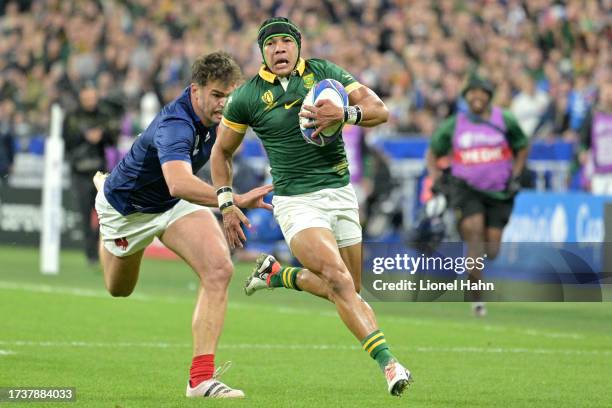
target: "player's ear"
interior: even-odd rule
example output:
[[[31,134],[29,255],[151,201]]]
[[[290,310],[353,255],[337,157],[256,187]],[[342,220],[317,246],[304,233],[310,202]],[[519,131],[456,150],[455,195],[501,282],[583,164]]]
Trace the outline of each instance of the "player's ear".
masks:
[[[193,96],[197,96],[197,91],[199,90],[199,86],[195,83],[191,83],[190,86],[190,94]]]

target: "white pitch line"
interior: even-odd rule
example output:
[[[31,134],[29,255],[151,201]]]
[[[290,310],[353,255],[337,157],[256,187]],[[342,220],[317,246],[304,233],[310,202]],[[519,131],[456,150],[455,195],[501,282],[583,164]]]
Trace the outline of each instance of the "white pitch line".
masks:
[[[612,350],[561,349],[540,348],[468,347],[427,347],[394,345],[394,349],[423,353],[474,353],[511,354],[535,354],[558,355],[583,355],[606,356],[612,355]],[[160,349],[191,348],[191,343],[144,342],[104,342],[70,341],[66,342],[58,341],[40,341],[24,340],[0,341],[0,346],[19,347],[46,347],[69,348],[156,348]],[[361,348],[355,345],[313,344],[294,344],[230,343],[219,345],[220,349],[299,350],[360,350]]]
[[[18,290],[27,292],[95,298],[106,299],[112,299],[108,292],[101,290],[56,286],[41,284],[26,284],[7,281],[0,281],[0,289]],[[524,330],[519,328],[515,328],[487,325],[482,327],[485,331],[512,332],[520,333],[531,336],[554,338],[563,338],[577,340],[582,340],[586,336],[576,333],[557,333],[538,331],[531,329]],[[337,313],[332,310],[313,311],[306,308],[301,309],[282,305],[276,306],[262,305],[258,305],[258,307],[266,308],[278,313],[289,314],[306,315],[310,316],[315,315],[323,317],[337,318]],[[138,301],[152,302],[179,303],[193,303],[192,299],[188,297],[157,296],[134,293],[128,297]],[[429,326],[438,324],[439,323],[414,317],[398,316],[393,316],[393,321],[402,320],[407,322],[412,325],[422,325]],[[228,304],[228,309],[243,309],[252,308],[253,306],[246,303],[237,302],[232,300]],[[443,324],[447,327],[465,328],[465,324],[450,321]]]
[[[1,350],[0,348],[0,356],[4,356],[17,354],[13,351],[9,350]]]
[[[111,297],[109,293],[103,290],[87,289],[71,287],[65,287],[40,284],[28,284],[0,281],[0,289],[17,290],[36,293],[42,293],[58,295],[67,295],[81,297],[110,299]],[[128,298],[141,301],[162,301],[171,303],[184,302],[184,298],[172,297],[156,297],[135,293]]]

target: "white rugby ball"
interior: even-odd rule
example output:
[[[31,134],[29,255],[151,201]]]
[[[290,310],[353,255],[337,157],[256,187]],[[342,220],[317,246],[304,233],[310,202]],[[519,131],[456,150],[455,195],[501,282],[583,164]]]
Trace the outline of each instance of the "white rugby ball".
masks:
[[[302,105],[315,105],[317,101],[325,99],[329,100],[335,105],[339,107],[344,107],[348,106],[348,96],[342,84],[335,80],[331,79],[324,79],[312,87],[304,99]],[[335,141],[340,134],[344,123],[340,121],[336,124],[330,126],[321,131],[316,137],[311,136],[315,132],[315,127],[305,127],[312,122],[312,119],[306,118],[300,116],[300,129],[306,142],[320,146],[325,146]],[[302,107],[301,111],[305,110]]]

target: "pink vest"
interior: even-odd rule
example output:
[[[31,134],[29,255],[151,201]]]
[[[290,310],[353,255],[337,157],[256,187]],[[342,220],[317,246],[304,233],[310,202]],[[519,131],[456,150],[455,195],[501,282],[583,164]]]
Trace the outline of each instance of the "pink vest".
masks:
[[[501,108],[493,107],[489,120],[490,124],[473,122],[463,113],[458,114],[452,141],[453,153],[451,168],[451,174],[463,180],[476,189],[486,191],[504,191],[511,175],[513,154],[505,135],[506,128]]]

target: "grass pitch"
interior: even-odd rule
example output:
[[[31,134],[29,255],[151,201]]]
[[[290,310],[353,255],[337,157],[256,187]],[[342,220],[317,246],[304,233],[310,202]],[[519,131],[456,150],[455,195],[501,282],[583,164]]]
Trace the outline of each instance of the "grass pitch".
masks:
[[[280,289],[245,297],[241,285],[251,266],[239,263],[230,290],[230,302],[217,362],[232,360],[234,364],[221,380],[246,392],[248,398],[239,401],[187,400],[184,395],[191,355],[190,323],[197,280],[187,266],[180,262],[144,260],[138,287],[129,299],[114,299],[105,293],[100,271],[87,267],[80,253],[64,251],[59,276],[43,276],[38,273],[38,253],[34,250],[0,246],[0,387],[77,387],[77,403],[45,403],[41,406],[124,407],[389,407],[400,406],[427,407],[612,407],[609,381],[612,376],[612,303],[577,304],[529,303],[489,303],[489,315],[482,320],[472,317],[467,303],[377,303],[372,305],[394,353],[414,372],[415,382],[401,399],[386,394],[386,382],[376,366],[342,324],[330,304],[306,294]]]

